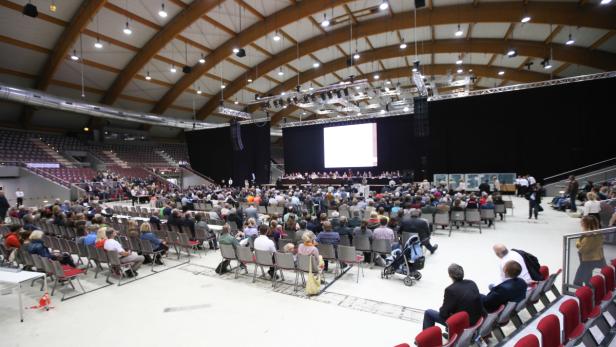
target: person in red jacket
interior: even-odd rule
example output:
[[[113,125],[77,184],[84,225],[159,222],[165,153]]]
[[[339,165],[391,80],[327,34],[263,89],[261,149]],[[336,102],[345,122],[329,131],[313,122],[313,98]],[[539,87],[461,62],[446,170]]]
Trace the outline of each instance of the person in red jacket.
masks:
[[[4,244],[7,249],[11,249],[18,248],[21,246],[19,234],[21,228],[19,225],[15,224],[9,227],[9,233],[6,235]]]

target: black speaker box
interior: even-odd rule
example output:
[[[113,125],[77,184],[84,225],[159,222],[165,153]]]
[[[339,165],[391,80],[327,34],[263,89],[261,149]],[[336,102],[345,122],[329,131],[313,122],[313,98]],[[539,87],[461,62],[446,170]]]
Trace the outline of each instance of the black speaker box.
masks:
[[[191,73],[192,69],[192,67],[188,66],[184,66],[182,69],[183,73],[187,74]]]
[[[420,8],[425,7],[425,0],[415,0],[415,6],[416,8]]]
[[[27,16],[32,17],[34,18],[38,16],[38,11],[36,6],[32,4],[28,3],[23,8],[23,9],[22,13]]]

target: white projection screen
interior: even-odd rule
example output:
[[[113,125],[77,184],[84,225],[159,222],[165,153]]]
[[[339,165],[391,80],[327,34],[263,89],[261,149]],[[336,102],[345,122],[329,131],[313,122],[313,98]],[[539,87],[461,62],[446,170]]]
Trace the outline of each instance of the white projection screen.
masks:
[[[377,150],[377,127],[376,123],[364,123],[362,124],[348,125],[344,126],[328,127],[323,128],[324,148],[324,168],[374,167],[378,165]]]

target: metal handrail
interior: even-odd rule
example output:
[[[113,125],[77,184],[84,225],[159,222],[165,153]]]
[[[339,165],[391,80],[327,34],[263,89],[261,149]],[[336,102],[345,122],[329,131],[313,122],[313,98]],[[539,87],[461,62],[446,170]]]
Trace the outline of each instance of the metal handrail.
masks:
[[[544,178],[544,180],[548,180],[552,178],[570,173],[574,172],[575,171],[590,167],[603,163],[614,160],[616,160],[616,157],[614,157],[605,160],[588,165],[574,169],[560,173],[547,177]]]

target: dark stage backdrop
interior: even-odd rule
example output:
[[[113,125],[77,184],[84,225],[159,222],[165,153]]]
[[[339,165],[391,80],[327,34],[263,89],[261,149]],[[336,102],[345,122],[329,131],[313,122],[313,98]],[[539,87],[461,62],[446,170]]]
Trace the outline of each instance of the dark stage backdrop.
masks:
[[[429,103],[429,112],[432,141],[429,159],[431,172],[505,172],[530,173],[539,178],[546,177],[616,156],[613,132],[616,127],[612,98],[616,89],[616,79],[612,78],[563,85],[530,89],[519,91],[433,102]]]
[[[414,122],[413,117],[407,115],[350,122],[345,122],[308,126],[284,128],[283,133],[285,171],[290,172],[301,171],[333,171],[338,169],[332,168],[324,169],[323,127],[376,122],[377,126],[377,144],[378,166],[374,168],[353,168],[354,171],[370,170],[376,172],[390,170],[412,169],[416,171],[421,168],[421,154],[427,150],[424,139],[413,137]],[[346,145],[352,149],[353,141]],[[359,138],[354,141],[363,141],[364,139]]]
[[[269,183],[270,163],[270,122],[266,123],[241,125],[241,136],[244,147],[242,151],[234,151],[229,127],[202,130],[185,132],[191,167],[219,182],[224,179],[226,183],[231,177],[235,186],[243,186],[245,179],[252,180],[252,172],[256,177],[256,182],[260,184]]]
[[[429,103],[429,129],[427,138],[418,138],[414,131],[413,115],[359,121],[354,123],[376,122],[378,126],[378,167],[372,171],[412,169],[416,174],[415,178],[430,177],[434,173],[505,172],[531,173],[538,178],[545,177],[612,157],[616,155],[613,132],[616,127],[616,120],[611,99],[616,88],[616,79],[612,78],[557,86],[439,101]],[[285,167],[286,172],[301,171],[323,171],[323,127],[335,124],[285,128],[283,132]]]

